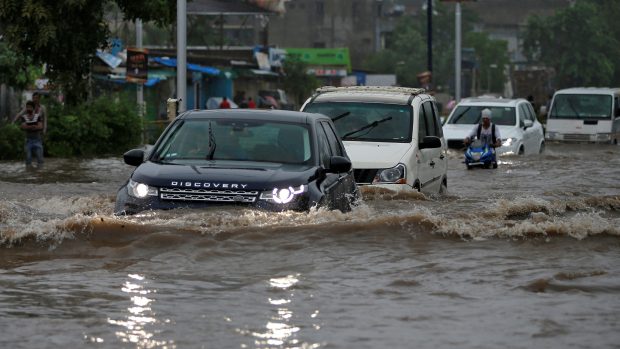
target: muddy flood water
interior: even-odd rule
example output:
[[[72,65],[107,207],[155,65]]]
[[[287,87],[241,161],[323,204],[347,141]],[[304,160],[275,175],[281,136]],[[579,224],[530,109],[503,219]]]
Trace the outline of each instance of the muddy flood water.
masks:
[[[395,195],[384,191],[364,189],[362,205],[347,214],[320,210],[307,213],[268,213],[242,209],[184,210],[151,212],[131,217],[112,216],[115,194],[133,169],[118,158],[70,160],[49,158],[41,170],[26,170],[22,162],[0,162],[0,348],[620,348],[620,146],[600,145],[549,145],[543,155],[501,157],[498,170],[466,169],[460,153],[450,153],[448,195],[433,197],[415,193]]]

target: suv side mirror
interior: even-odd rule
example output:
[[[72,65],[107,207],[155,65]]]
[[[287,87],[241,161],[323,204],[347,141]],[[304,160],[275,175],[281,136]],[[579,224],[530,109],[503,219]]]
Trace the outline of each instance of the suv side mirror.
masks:
[[[134,166],[138,166],[143,163],[144,159],[144,151],[141,149],[134,149],[129,151],[128,151],[123,155],[124,161],[126,164]]]
[[[422,142],[419,143],[419,149],[435,148],[439,148],[442,146],[440,138],[435,136],[427,136],[423,138]]]
[[[533,121],[528,119],[527,119],[525,120],[524,121],[524,129],[526,129],[533,126]]]
[[[347,158],[340,156],[332,156],[330,159],[330,167],[328,171],[328,172],[337,173],[342,173],[350,171],[352,167],[352,165],[351,161]]]

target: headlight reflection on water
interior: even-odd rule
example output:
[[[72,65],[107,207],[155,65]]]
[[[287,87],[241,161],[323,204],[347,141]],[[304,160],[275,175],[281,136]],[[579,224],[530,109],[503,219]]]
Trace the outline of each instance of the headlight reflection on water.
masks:
[[[237,330],[241,333],[255,337],[254,344],[257,348],[277,346],[284,348],[317,348],[321,346],[319,343],[310,343],[302,342],[294,336],[300,332],[301,328],[291,323],[294,317],[293,311],[285,306],[293,304],[294,293],[290,293],[288,298],[268,298],[269,304],[276,307],[276,312],[267,322],[263,331],[249,331]],[[269,279],[269,286],[277,290],[286,291],[299,282],[299,274],[294,275],[288,275],[284,277],[277,277]],[[318,310],[309,316],[314,319],[318,314]],[[321,327],[314,326],[313,328],[317,329]]]
[[[129,279],[124,283],[121,290],[130,295],[131,306],[127,308],[128,314],[124,320],[120,320],[108,319],[108,323],[122,327],[124,330],[115,332],[116,336],[124,343],[134,343],[137,348],[176,348],[174,341],[157,340],[153,338],[155,334],[146,330],[146,325],[151,324],[155,324],[159,322],[151,308],[150,305],[154,300],[147,296],[156,291],[150,290],[143,285],[149,283],[143,276],[135,274],[128,274]]]

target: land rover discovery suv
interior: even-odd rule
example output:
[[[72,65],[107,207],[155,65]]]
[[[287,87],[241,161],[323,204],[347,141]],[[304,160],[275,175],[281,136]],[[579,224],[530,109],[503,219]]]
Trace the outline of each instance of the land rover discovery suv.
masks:
[[[352,162],[356,182],[360,185],[374,185],[396,190],[416,190],[426,193],[446,192],[447,188],[447,147],[434,98],[426,93],[424,89],[393,87],[355,86],[351,87],[321,87],[304,104],[301,110],[305,112],[323,114],[331,118]]]

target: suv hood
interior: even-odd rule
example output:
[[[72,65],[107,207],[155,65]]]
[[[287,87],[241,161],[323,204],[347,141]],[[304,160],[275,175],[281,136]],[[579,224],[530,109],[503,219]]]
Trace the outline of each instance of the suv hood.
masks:
[[[158,187],[186,187],[214,189],[265,190],[280,187],[297,186],[308,183],[310,179],[316,172],[317,168],[305,165],[276,164],[264,163],[229,161],[218,161],[197,165],[175,164],[165,164],[146,162],[140,165],[131,176],[132,180]]]
[[[352,162],[353,168],[360,169],[371,169],[390,168],[398,164],[405,155],[411,148],[411,143],[397,143],[375,142],[343,141],[348,155]]]

